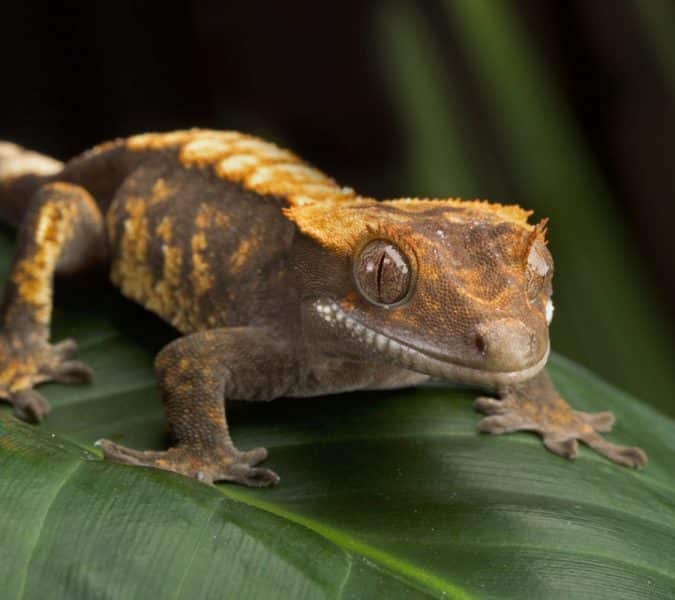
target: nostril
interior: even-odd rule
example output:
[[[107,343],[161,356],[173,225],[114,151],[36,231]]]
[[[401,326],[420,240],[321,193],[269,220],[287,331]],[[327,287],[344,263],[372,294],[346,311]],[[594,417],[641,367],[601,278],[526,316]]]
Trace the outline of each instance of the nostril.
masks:
[[[478,333],[475,335],[474,342],[476,347],[481,355],[485,356],[487,352],[487,348],[488,346],[486,338],[482,334]]]
[[[481,358],[479,360],[483,367],[495,370],[516,370],[529,365],[539,352],[541,342],[528,326],[516,319],[510,318],[501,318],[493,321],[482,322],[477,325],[471,336],[471,342],[478,352]]]

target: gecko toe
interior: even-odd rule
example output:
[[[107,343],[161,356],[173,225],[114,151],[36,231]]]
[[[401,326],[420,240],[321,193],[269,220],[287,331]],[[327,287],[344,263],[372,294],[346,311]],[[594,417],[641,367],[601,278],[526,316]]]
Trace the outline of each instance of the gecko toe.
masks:
[[[569,459],[573,459],[577,458],[578,452],[578,443],[576,439],[572,437],[562,439],[549,435],[544,435],[543,440],[545,446],[552,452]]]
[[[647,454],[641,449],[637,447],[618,447],[617,454],[617,459],[612,459],[616,462],[620,462],[623,465],[637,469],[645,467],[648,462]]]
[[[22,420],[34,423],[40,423],[50,411],[49,402],[38,392],[31,388],[26,388],[12,394],[10,399],[13,406],[14,413],[16,417]]]
[[[149,466],[146,461],[146,453],[140,452],[115,443],[107,439],[98,439],[94,445],[102,450],[104,459],[114,462],[136,466]]]
[[[60,364],[54,371],[53,376],[53,380],[60,383],[89,383],[93,380],[94,372],[89,366],[82,362],[78,361],[69,360]]]
[[[500,434],[523,430],[531,429],[531,424],[526,420],[517,412],[509,412],[509,413],[487,416],[480,420],[477,426],[478,431],[485,433]]]
[[[503,414],[511,409],[510,404],[506,401],[484,396],[475,399],[474,403],[474,407],[477,411],[487,415]]]
[[[631,447],[615,446],[615,448],[608,457],[615,462],[624,466],[637,469],[645,467],[648,461],[646,453],[638,447]]]
[[[71,338],[67,338],[55,344],[51,347],[53,352],[60,360],[64,361],[72,357],[76,354],[78,346],[76,341]]]
[[[648,459],[646,454],[641,448],[618,445],[609,442],[596,433],[591,433],[581,438],[584,443],[597,452],[605,456],[612,461],[623,466],[637,469],[646,466]]]
[[[266,468],[254,467],[241,463],[237,463],[229,469],[225,480],[235,482],[248,487],[267,487],[277,485],[280,481],[280,477],[273,471]]]
[[[248,451],[242,452],[240,456],[239,461],[246,464],[250,466],[254,466],[268,458],[268,452],[266,448],[261,447]]]
[[[575,415],[579,417],[583,421],[589,425],[597,432],[610,432],[614,426],[615,418],[612,412],[608,411],[593,413],[588,413],[580,411],[574,411]]]

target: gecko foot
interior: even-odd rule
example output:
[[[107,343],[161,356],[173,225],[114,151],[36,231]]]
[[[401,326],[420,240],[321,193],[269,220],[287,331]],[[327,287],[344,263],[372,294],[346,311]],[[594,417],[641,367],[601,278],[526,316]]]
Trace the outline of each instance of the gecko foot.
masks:
[[[478,431],[494,434],[499,434],[523,430],[536,432],[541,435],[545,446],[554,453],[570,459],[576,458],[579,440],[595,451],[616,463],[627,467],[638,468],[645,466],[647,462],[647,456],[641,448],[616,445],[605,440],[599,433],[610,431],[614,422],[614,417],[610,412],[588,413],[573,410],[560,396],[548,398],[544,403],[508,394],[503,400],[486,397],[478,397],[473,406],[480,412],[487,415],[478,424]]]
[[[41,394],[32,388],[38,384],[49,381],[64,383],[82,383],[91,381],[94,372],[82,362],[72,360],[77,348],[76,342],[70,338],[53,345],[42,341],[24,341],[0,334],[0,398],[12,405],[16,416],[25,421],[40,422],[49,411],[49,404]]]
[[[192,448],[185,446],[172,447],[165,451],[139,451],[128,448],[105,439],[101,439],[95,444],[103,450],[104,459],[135,466],[152,467],[170,471],[194,478],[209,484],[219,481],[228,481],[251,487],[265,487],[277,484],[281,479],[272,470],[254,466],[266,459],[268,455],[266,448],[258,448],[242,453],[232,446],[223,449],[211,450]]]

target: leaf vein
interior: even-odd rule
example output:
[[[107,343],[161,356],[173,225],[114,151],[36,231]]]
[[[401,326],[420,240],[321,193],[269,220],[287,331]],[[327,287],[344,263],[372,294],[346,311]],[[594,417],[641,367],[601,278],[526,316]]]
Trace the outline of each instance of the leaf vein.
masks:
[[[252,498],[244,492],[229,488],[218,487],[225,496],[282,518],[304,527],[339,547],[350,552],[355,552],[372,561],[391,576],[398,580],[428,592],[441,593],[445,597],[458,600],[472,600],[472,596],[459,586],[444,580],[437,576],[387,553],[346,535],[332,528],[287,510],[279,508],[269,503]]]
[[[40,538],[41,540],[44,525],[51,510],[54,503],[61,493],[64,487],[79,468],[83,462],[77,461],[69,471],[64,474],[63,478],[56,487],[52,496],[46,506],[44,513],[37,526],[37,534],[29,552],[25,570],[23,574],[21,585],[19,591],[18,598],[25,598],[25,589],[28,577],[35,553],[39,546]]]

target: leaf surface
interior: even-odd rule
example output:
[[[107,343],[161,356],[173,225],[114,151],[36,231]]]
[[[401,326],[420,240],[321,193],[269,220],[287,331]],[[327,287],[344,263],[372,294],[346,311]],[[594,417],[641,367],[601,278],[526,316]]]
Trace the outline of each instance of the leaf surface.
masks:
[[[644,447],[650,455],[650,466],[641,473],[619,468],[583,448],[578,461],[568,462],[547,452],[534,435],[483,436],[476,433],[471,391],[439,387],[305,399],[283,399],[268,403],[231,403],[229,414],[234,440],[241,449],[262,445],[270,450],[269,466],[280,474],[283,482],[275,489],[253,490],[227,485],[212,488],[174,474],[102,462],[91,444],[103,435],[138,448],[165,448],[165,425],[152,371],[153,354],[174,334],[149,314],[117,297],[111,289],[60,289],[53,339],[74,336],[80,343],[80,357],[98,373],[94,384],[80,387],[46,385],[41,388],[55,409],[39,428],[16,421],[5,406],[0,412],[0,577],[3,598],[417,598],[672,598],[675,594],[675,432],[674,423],[559,356],[552,359],[550,369],[559,389],[577,409],[614,411],[619,423],[609,439]],[[0,256],[7,256],[9,242],[3,239]]]

